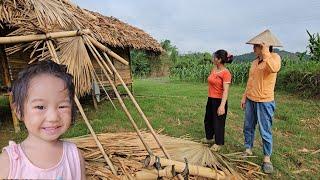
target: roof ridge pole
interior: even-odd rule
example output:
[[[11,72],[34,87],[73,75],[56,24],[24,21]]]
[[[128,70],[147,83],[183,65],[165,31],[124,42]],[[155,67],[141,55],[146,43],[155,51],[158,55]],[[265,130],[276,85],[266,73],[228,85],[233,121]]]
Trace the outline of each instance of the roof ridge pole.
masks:
[[[25,42],[29,42],[42,40],[53,39],[71,37],[78,36],[84,34],[89,34],[92,32],[88,29],[86,29],[82,30],[68,31],[54,32],[43,34],[28,35],[22,36],[16,36],[0,37],[0,44],[12,44]]]
[[[102,62],[99,62],[103,60],[99,59],[96,53],[93,49],[94,47],[86,36],[83,36],[83,37],[94,57],[102,69],[110,84],[115,93],[118,100],[120,104],[126,115],[130,121],[134,128],[139,138],[143,144],[148,153],[148,154],[153,155],[153,153],[151,149],[143,138],[143,137],[137,125],[133,119],[131,115],[126,106],[121,98],[121,97],[113,82],[108,74],[107,70],[106,69],[101,63]],[[100,57],[102,58],[101,55]]]
[[[77,106],[88,128],[96,143],[99,149],[103,155],[104,158],[109,166],[111,170],[114,175],[117,175],[117,172],[114,167],[111,161],[104,150],[104,149],[101,143],[95,133],[95,132],[90,124],[88,119],[84,112],[84,111],[76,95],[75,95],[74,99]],[[51,40],[47,40],[46,42],[48,46],[49,51],[53,59],[56,63],[60,64],[58,57],[52,42]]]

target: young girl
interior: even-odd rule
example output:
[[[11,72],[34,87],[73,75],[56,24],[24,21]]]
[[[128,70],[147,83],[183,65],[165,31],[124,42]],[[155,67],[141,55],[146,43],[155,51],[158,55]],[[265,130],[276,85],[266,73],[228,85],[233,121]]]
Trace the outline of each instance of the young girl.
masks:
[[[74,101],[75,90],[71,75],[66,72],[66,68],[51,61],[47,60],[36,63],[29,66],[20,73],[18,78],[15,82],[12,89],[13,97],[13,102],[17,116],[23,121],[28,131],[28,137],[18,145],[13,142],[9,142],[9,146],[4,148],[0,157],[0,178],[11,179],[85,179],[84,161],[82,156],[76,145],[69,142],[59,140],[59,137],[67,131],[70,126],[75,120],[76,107]]]
[[[214,145],[210,148],[215,151],[219,151],[222,145],[224,145],[224,140],[225,122],[228,108],[227,101],[229,86],[231,82],[231,74],[225,66],[224,63],[231,63],[233,59],[233,55],[228,55],[227,51],[223,50],[217,50],[213,55],[212,62],[215,66],[212,71],[208,78],[208,99],[206,107],[206,112],[204,120],[205,129],[206,137],[202,141],[205,143],[212,144]],[[216,138],[213,140],[213,136]]]

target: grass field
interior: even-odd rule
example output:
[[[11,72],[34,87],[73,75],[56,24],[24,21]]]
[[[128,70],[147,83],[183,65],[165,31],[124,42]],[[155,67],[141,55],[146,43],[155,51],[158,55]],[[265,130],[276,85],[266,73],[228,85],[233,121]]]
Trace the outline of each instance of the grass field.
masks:
[[[274,141],[274,152],[272,159],[276,172],[269,178],[284,179],[296,178],[301,179],[320,179],[320,153],[313,154],[311,153],[320,148],[320,100],[306,100],[284,92],[276,92],[276,99],[277,107],[273,125]],[[134,93],[138,102],[155,129],[159,129],[164,128],[163,133],[178,137],[188,134],[195,139],[201,139],[204,135],[203,120],[207,96],[207,88],[206,84],[198,83],[190,83],[171,81],[165,78],[159,79],[138,79],[134,81]],[[240,99],[243,92],[244,88],[240,86],[232,86],[229,98],[229,109],[226,127],[226,141],[222,153],[236,152],[243,150],[243,135],[242,131],[243,121],[243,112],[240,108]],[[93,127],[97,133],[104,132],[133,131],[130,124],[125,115],[121,110],[119,104],[114,100],[117,106],[118,110],[114,110],[109,102],[100,103],[98,112],[93,111],[91,105],[85,105],[85,109]],[[5,146],[10,138],[18,141],[25,137],[26,133],[23,132],[16,135],[13,132],[12,126],[6,119],[0,128],[0,147]],[[64,137],[71,137],[89,134],[84,122],[79,117],[78,121],[68,132]],[[259,157],[250,159],[258,164],[262,161],[261,138],[257,130],[254,152]],[[125,101],[131,111],[138,125],[142,128],[146,127],[134,109],[132,104],[126,99]],[[0,116],[4,115],[3,103],[0,98]]]

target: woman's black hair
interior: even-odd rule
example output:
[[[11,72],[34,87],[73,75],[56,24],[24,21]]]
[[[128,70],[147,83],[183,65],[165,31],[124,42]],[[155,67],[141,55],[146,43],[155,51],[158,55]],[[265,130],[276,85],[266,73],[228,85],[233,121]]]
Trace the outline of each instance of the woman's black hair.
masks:
[[[273,46],[269,46],[269,52],[272,53],[273,51]]]
[[[221,50],[217,50],[214,54],[214,56],[218,58],[219,59],[221,59],[221,63],[223,64],[228,63],[232,63],[233,59],[233,55],[229,55],[228,57],[228,52],[226,50],[220,49]]]
[[[67,69],[65,65],[60,65],[50,60],[44,60],[32,64],[23,70],[18,74],[18,78],[15,80],[12,88],[13,102],[16,108],[16,112],[19,114],[21,119],[22,119],[24,115],[23,111],[25,102],[28,95],[28,91],[29,85],[32,79],[37,76],[43,74],[47,74],[52,75],[64,81],[67,90],[71,105],[71,112],[72,124],[74,123],[76,114],[76,108],[74,99],[75,93],[75,89],[73,81],[73,78],[71,74],[67,73]]]

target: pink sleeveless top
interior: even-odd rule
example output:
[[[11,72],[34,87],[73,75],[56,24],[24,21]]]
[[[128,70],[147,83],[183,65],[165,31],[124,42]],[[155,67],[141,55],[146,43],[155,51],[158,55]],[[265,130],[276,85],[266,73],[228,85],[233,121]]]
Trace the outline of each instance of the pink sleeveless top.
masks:
[[[9,154],[10,164],[10,169],[8,179],[41,179],[76,180],[81,180],[81,173],[80,160],[78,150],[75,144],[69,142],[63,141],[63,154],[61,159],[58,164],[53,167],[46,169],[42,169],[32,164],[26,156],[22,150],[20,144],[16,144],[14,141],[10,141],[8,146],[3,149]]]

